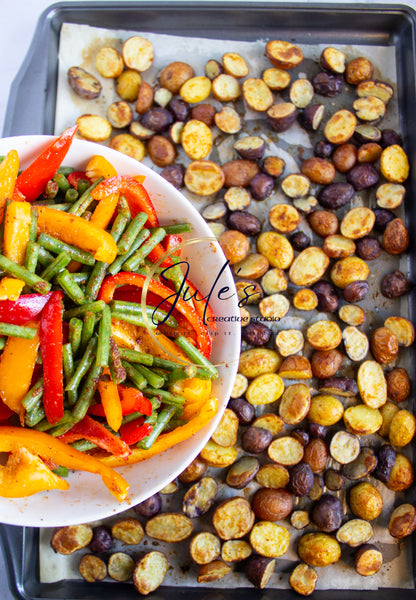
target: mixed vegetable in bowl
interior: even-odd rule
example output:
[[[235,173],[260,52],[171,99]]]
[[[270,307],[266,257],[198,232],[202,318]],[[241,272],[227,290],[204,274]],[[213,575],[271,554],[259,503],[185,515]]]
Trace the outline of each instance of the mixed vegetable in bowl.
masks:
[[[202,295],[183,275],[180,266],[181,234],[191,230],[187,223],[159,227],[158,217],[143,183],[144,177],[119,175],[104,156],[92,156],[84,172],[61,166],[78,128],[74,126],[57,138],[19,175],[19,154],[12,148],[0,164],[0,207],[3,214],[0,292],[0,421],[0,450],[10,454],[0,476],[0,497],[24,497],[43,490],[68,489],[67,469],[96,472],[119,501],[127,499],[129,484],[111,467],[134,463],[154,455],[190,437],[210,421],[217,411],[217,400],[211,397],[211,381],[218,377],[218,371],[209,361],[212,341],[205,317],[214,315]]]

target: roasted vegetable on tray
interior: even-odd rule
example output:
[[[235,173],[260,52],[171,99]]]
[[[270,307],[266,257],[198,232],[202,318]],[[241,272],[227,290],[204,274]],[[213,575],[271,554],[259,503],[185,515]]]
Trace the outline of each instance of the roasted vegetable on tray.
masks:
[[[47,146],[35,160],[19,174],[19,157],[12,148],[0,165],[0,201],[3,213],[1,235],[0,278],[0,393],[1,403],[0,450],[10,453],[7,464],[0,470],[0,495],[10,497],[28,496],[41,490],[68,489],[69,483],[62,477],[69,468],[100,474],[108,489],[121,501],[127,498],[129,485],[112,467],[146,459],[192,436],[216,414],[217,400],[211,397],[211,380],[218,378],[218,371],[209,361],[212,339],[202,316],[213,313],[189,281],[194,298],[185,302],[181,296],[184,283],[178,257],[182,233],[191,230],[187,223],[162,227],[141,178],[119,175],[102,156],[92,156],[85,172],[61,166],[78,128],[73,126]]]

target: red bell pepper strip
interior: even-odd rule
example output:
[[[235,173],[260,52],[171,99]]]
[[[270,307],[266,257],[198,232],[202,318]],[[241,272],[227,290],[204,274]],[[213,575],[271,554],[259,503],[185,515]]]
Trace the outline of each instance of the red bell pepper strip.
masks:
[[[188,290],[185,295],[184,295],[186,299],[192,297],[192,301],[195,309],[199,316],[203,319],[204,323],[209,324],[210,329],[216,330],[216,326],[215,315],[212,309],[203,296],[191,282],[187,279],[184,287],[188,286]]]
[[[165,258],[160,264],[161,267],[168,267],[173,265],[172,261],[170,257],[172,255],[178,257],[181,251],[180,248],[174,251],[174,248],[181,245],[182,239],[178,234],[168,234],[163,241],[159,244],[149,253],[148,258],[155,264],[160,258],[160,257],[168,251],[170,251],[170,255]]]
[[[197,346],[201,353],[208,359],[211,353],[212,341],[208,329],[199,315],[185,302],[173,291],[156,280],[151,279],[148,287],[149,291],[156,294],[162,299],[166,300],[180,312],[189,322],[192,326],[196,334],[197,340]],[[144,275],[132,273],[121,272],[113,276],[107,277],[104,281],[99,294],[99,300],[104,300],[107,304],[111,301],[117,286],[128,285],[133,285],[142,289],[147,278]]]
[[[127,458],[131,454],[131,450],[127,444],[111,432],[103,425],[99,423],[87,415],[82,420],[77,423],[67,432],[58,438],[69,444],[81,439],[85,439],[92,442],[101,448],[116,456],[123,458]]]
[[[127,444],[131,445],[135,444],[146,437],[150,434],[153,428],[150,424],[144,423],[144,418],[142,417],[138,419],[122,425],[119,431],[121,439]]]
[[[87,175],[85,171],[72,171],[67,177],[67,179],[71,186],[74,187],[77,191],[78,187],[78,184],[80,180],[85,180],[89,182],[91,185],[91,181]]]
[[[42,311],[52,296],[52,292],[45,295],[39,294],[35,294],[21,295],[16,301],[6,300],[0,300],[0,321],[11,324],[22,325],[36,318]]]
[[[52,293],[50,298],[42,313],[39,332],[40,338],[40,346],[43,365],[43,377],[44,383],[43,402],[46,418],[50,424],[55,424],[64,416],[63,397],[63,358],[62,354],[63,344],[63,305],[62,307],[63,294],[60,290]]]
[[[140,212],[146,212],[148,216],[146,227],[154,227],[158,226],[158,220],[155,209],[145,188],[133,177],[125,175],[119,175],[109,178],[101,182],[91,193],[92,198],[99,201],[103,199],[109,194],[119,194],[125,198],[129,206],[132,218]]]
[[[46,148],[18,177],[16,181],[15,189],[23,195],[26,201],[32,202],[43,192],[48,182],[55,174],[59,167],[62,163],[71,145],[73,139],[78,128],[78,124],[68,129],[67,129]]]
[[[7,406],[7,405],[2,402],[0,402],[0,422],[5,421],[7,421],[11,416],[15,414],[16,413]]]
[[[138,412],[149,417],[152,413],[153,408],[150,401],[146,398],[144,396],[141,391],[134,388],[118,385],[118,390],[120,397],[121,408],[123,416]],[[105,417],[104,408],[102,404],[95,404],[88,409],[88,413],[96,416]]]

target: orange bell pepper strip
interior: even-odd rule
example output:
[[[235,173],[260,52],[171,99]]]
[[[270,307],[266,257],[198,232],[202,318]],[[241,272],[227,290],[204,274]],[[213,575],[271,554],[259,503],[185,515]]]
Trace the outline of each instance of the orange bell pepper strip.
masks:
[[[47,491],[55,489],[61,490],[65,490],[69,489],[69,483],[52,472],[39,457],[29,452],[26,448],[19,446],[9,455],[6,466],[0,466],[0,496],[11,498],[27,497],[41,491]]]
[[[28,202],[34,201],[44,190],[48,182],[55,174],[65,157],[72,143],[72,141],[78,128],[78,124],[65,130],[59,137],[55,138],[25,170],[17,177],[15,189],[20,192]]]
[[[50,460],[56,464],[67,468],[99,474],[107,488],[120,502],[126,500],[128,496],[129,485],[121,475],[93,456],[76,450],[62,441],[46,433],[31,429],[4,425],[0,427],[0,452],[13,452],[19,447],[24,447],[32,453],[39,456],[43,459]],[[122,458],[122,464],[126,464]]]
[[[107,228],[110,222],[117,207],[119,196],[116,192],[107,196],[99,202],[94,211],[89,222],[103,229]]]
[[[93,254],[96,260],[111,264],[117,256],[118,249],[115,241],[110,234],[101,228],[80,217],[68,213],[43,206],[37,207],[38,213],[37,228],[39,233],[47,233],[69,244],[75,245]]]
[[[146,223],[146,227],[158,227],[158,220],[155,209],[145,188],[133,177],[125,175],[116,175],[118,176],[108,178],[100,183],[92,190],[91,195],[95,200],[102,200],[110,194],[117,193],[124,196],[129,206],[132,218],[140,212],[144,212],[148,214],[148,219]]]
[[[3,220],[4,209],[7,199],[12,199],[19,168],[19,160],[17,150],[10,150],[0,165],[0,221]]]
[[[88,178],[93,182],[97,181],[101,176],[105,179],[116,176],[117,172],[111,163],[104,157],[100,155],[94,155],[90,160],[87,165],[85,170]]]
[[[193,308],[188,305],[180,296],[158,281],[151,279],[148,286],[148,290],[161,298],[161,301],[165,300],[175,308],[188,320],[195,332],[197,340],[197,346],[201,353],[208,359],[210,355],[212,346],[212,341],[207,328],[202,319]],[[109,303],[112,299],[115,291],[118,286],[131,285],[142,289],[147,279],[144,275],[132,273],[120,272],[115,275],[107,277],[104,281],[99,294],[99,299]]]
[[[115,467],[127,464],[133,464],[145,460],[162,452],[181,442],[190,438],[208,424],[218,411],[218,401],[214,398],[210,398],[201,408],[197,414],[187,423],[159,436],[150,449],[146,450],[138,448],[133,448],[130,456],[124,461],[115,456],[99,456],[101,462],[108,466]]]
[[[98,384],[98,390],[101,400],[102,408],[108,424],[111,429],[116,432],[119,430],[122,423],[123,413],[117,384],[112,381],[109,370],[106,368]]]
[[[0,396],[5,405],[18,414],[22,425],[24,424],[24,418],[25,410],[21,402],[23,398],[30,388],[38,354],[38,350],[40,342],[39,337],[38,323],[34,325],[37,329],[36,334],[33,339],[28,339],[13,337],[8,338],[3,352],[0,357]],[[28,326],[33,326],[34,324],[28,323]]]

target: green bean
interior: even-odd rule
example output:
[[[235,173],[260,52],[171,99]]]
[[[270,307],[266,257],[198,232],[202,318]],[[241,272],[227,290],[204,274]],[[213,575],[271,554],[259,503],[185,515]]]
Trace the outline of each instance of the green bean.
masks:
[[[89,273],[81,272],[77,272],[79,273],[73,273],[71,274],[74,281],[79,285],[85,284],[88,280],[89,276]]]
[[[156,422],[153,428],[151,433],[145,438],[139,442],[138,441],[137,447],[144,449],[149,449],[153,444],[157,438],[162,432],[173,416],[175,414],[176,410],[174,406],[170,406],[164,408],[159,414]]]
[[[165,390],[152,388],[153,387],[146,387],[141,390],[145,396],[159,396],[163,403],[166,404],[172,405],[177,407],[181,407],[185,402],[185,398],[179,395],[171,393]]]
[[[125,370],[122,364],[120,355],[119,350],[115,341],[111,335],[110,337],[110,344],[109,365],[112,378],[114,383],[119,384],[125,381],[127,375]]]
[[[130,217],[120,211],[115,219],[110,233],[114,240],[118,243],[125,229],[129,222]]]
[[[134,271],[135,268],[140,266],[148,254],[163,240],[166,235],[165,229],[160,227],[154,229],[151,234],[148,240],[128,259],[124,265],[124,268],[128,271]]]
[[[82,379],[86,374],[94,362],[97,343],[97,339],[95,337],[90,340],[84,353],[81,359],[78,363],[71,379],[64,390],[68,392],[71,391],[75,392],[78,388]]]
[[[57,172],[62,174],[66,176],[66,177],[75,170],[73,167],[64,166],[60,166],[57,171]]]
[[[56,281],[64,291],[66,295],[70,297],[73,302],[77,304],[81,304],[85,303],[85,296],[82,290],[72,277],[71,273],[66,269],[65,269],[55,277]]]
[[[25,267],[30,273],[35,273],[38,261],[39,256],[39,252],[40,246],[35,242],[29,241],[27,245],[25,263]]]
[[[88,311],[84,314],[83,323],[83,327],[81,337],[81,351],[84,351],[93,335],[94,330],[96,321],[95,315],[92,311]]]
[[[202,366],[209,370],[213,379],[217,379],[219,375],[218,371],[198,349],[190,343],[188,339],[181,335],[179,335],[175,340],[176,345],[183,351],[192,362]]]
[[[130,323],[140,327],[145,327],[149,326],[145,322],[142,315],[136,314],[138,315],[132,314],[127,314],[123,312],[115,311],[111,312],[111,316],[116,319]],[[152,322],[148,322],[151,329],[155,329],[157,327]]]
[[[25,282],[30,287],[42,294],[47,294],[51,288],[51,284],[35,274],[28,271],[25,267],[21,266],[2,255],[0,255],[0,268],[10,275]]]
[[[122,365],[126,372],[127,376],[136,386],[140,391],[147,385],[147,381],[144,376],[140,373],[129,363],[125,361],[122,361]]]
[[[133,255],[150,236],[150,231],[147,229],[142,229],[137,236],[129,250],[126,254],[122,256],[118,256],[108,268],[108,273],[114,275],[120,271],[123,266],[127,261]]]
[[[80,197],[71,207],[68,212],[72,214],[77,216],[81,216],[88,208],[93,201],[93,199],[91,196],[91,191],[104,179],[101,177],[95,181]]]
[[[97,366],[107,367],[109,363],[110,342],[111,330],[111,313],[109,305],[105,305],[102,314],[99,325],[98,338],[96,358],[96,362]]]
[[[92,301],[96,299],[100,290],[102,283],[106,275],[109,264],[101,261],[97,261],[94,266],[89,277],[86,287],[85,296],[87,301]]]
[[[69,322],[69,332],[68,337],[72,348],[72,352],[75,357],[80,347],[83,324],[81,320],[76,318],[71,318]]]
[[[54,260],[54,256],[41,246],[39,244],[39,251],[38,262],[44,267],[48,266]]]
[[[47,250],[56,254],[65,250],[72,259],[86,265],[91,266],[95,265],[95,260],[92,254],[72,245],[68,244],[49,235],[42,232],[38,239],[38,243]]]
[[[103,300],[99,300],[101,301],[96,301],[84,304],[84,305],[70,309],[65,311],[63,315],[64,319],[70,319],[74,317],[78,317],[85,314],[86,312],[95,313],[102,312],[107,305]]]
[[[24,326],[20,326],[7,323],[0,322],[0,335],[4,335],[12,337],[15,337],[27,339],[33,339],[38,331],[34,328]]]
[[[38,406],[36,406],[31,412],[27,412],[25,415],[25,425],[29,427],[34,427],[40,423],[44,418],[45,420],[45,414],[44,409],[42,405]]]
[[[43,393],[43,378],[40,378],[32,388],[26,393],[21,402],[22,406],[24,407],[27,412],[31,412],[35,407],[39,401],[42,397]]]
[[[75,449],[81,452],[86,452],[92,449],[98,447],[94,443],[87,440],[82,439],[72,443],[70,446]]]
[[[68,477],[69,473],[69,469],[67,467],[61,466],[59,466],[52,470],[52,472],[60,477],[64,477],[64,478]]]
[[[189,223],[180,223],[178,224],[174,224],[166,226],[164,226],[167,235],[174,234],[178,234],[188,232],[189,232],[193,229]]]
[[[148,215],[143,212],[139,212],[133,219],[127,227],[122,235],[118,244],[118,254],[125,255],[131,247],[138,234],[141,230],[148,219]]]
[[[56,203],[58,204],[53,204],[49,206],[55,210],[66,212],[71,205],[70,203]]]
[[[86,380],[76,403],[73,409],[72,413],[76,420],[80,420],[85,417],[90,406],[94,400],[94,395],[101,375],[103,370],[102,367],[98,366],[94,363],[93,363],[88,373]]]
[[[134,421],[144,415],[136,410],[135,412],[124,416],[122,420],[122,424],[125,424]]]
[[[50,435],[55,436],[53,437],[58,437],[64,434],[72,428],[77,421],[77,419],[73,416],[71,412],[65,411],[63,417],[48,431]]]
[[[81,179],[78,181],[77,188],[78,194],[80,194],[80,195],[87,191],[87,190],[90,186],[91,185],[89,180],[85,179]]]
[[[119,212],[125,215],[130,221],[131,217],[131,213],[129,205],[125,197],[121,195],[118,201],[118,212]]]
[[[75,189],[71,187],[66,192],[64,197],[66,202],[72,204],[78,199],[79,195],[78,191]]]
[[[1,337],[0,340],[0,350],[3,350],[5,346],[7,341],[7,337]]]
[[[147,381],[149,385],[153,388],[160,388],[164,385],[165,381],[164,377],[161,376],[153,372],[145,366],[140,364],[136,364],[134,368],[135,368],[137,372],[141,374]]]
[[[41,421],[36,424],[34,428],[39,431],[43,431],[44,432],[49,430],[55,425],[51,425],[47,419],[45,418],[44,417]]]
[[[47,281],[49,281],[65,268],[71,260],[71,258],[66,251],[62,251],[54,260],[51,264],[44,269],[41,274],[41,277]]]
[[[66,383],[68,384],[72,377],[74,373],[74,363],[72,351],[72,347],[70,343],[68,343],[63,345],[63,364],[65,376]]]
[[[38,215],[36,209],[32,209],[31,212],[31,219],[29,233],[29,242],[36,242],[37,236],[37,221]]]
[[[190,365],[185,367],[179,367],[169,372],[169,374],[166,383],[168,387],[177,381],[187,380],[185,379],[193,378],[197,376],[197,367],[194,365]]]
[[[178,328],[178,323],[176,319],[171,315],[167,318],[166,318],[168,314],[165,310],[157,309],[151,306],[146,306],[146,312],[149,317],[158,322],[163,321],[168,325],[174,328]],[[113,300],[110,304],[111,308],[116,312],[122,312],[126,314],[130,313],[142,315],[142,309],[141,304],[125,301],[121,301]]]
[[[118,347],[118,349],[121,359],[130,362],[144,364],[148,366],[152,366],[154,361],[154,357],[150,354],[137,351],[125,348]]]
[[[49,179],[42,194],[43,199],[52,200],[55,198],[59,191],[59,185],[54,181]]]
[[[66,192],[67,190],[71,188],[71,184],[68,181],[66,177],[63,173],[57,172],[53,178],[53,180],[59,187],[59,188],[62,192]]]

